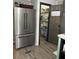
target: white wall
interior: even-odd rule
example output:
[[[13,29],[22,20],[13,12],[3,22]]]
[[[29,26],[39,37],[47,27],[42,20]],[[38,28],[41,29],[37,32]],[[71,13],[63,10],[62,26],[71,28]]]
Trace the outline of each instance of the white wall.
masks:
[[[35,45],[38,46],[39,44],[39,17],[40,13],[39,15],[40,5],[40,0],[34,0],[34,7],[36,10],[36,38]]]
[[[55,5],[62,4],[63,4],[63,1],[65,0],[56,0]]]
[[[48,3],[49,4],[54,5],[55,4],[55,0],[40,0],[40,2]]]
[[[34,9],[37,9],[37,1],[39,0],[32,0],[32,3],[34,7]]]
[[[62,4],[63,0],[40,0],[40,2],[49,3],[47,4],[55,5]]]

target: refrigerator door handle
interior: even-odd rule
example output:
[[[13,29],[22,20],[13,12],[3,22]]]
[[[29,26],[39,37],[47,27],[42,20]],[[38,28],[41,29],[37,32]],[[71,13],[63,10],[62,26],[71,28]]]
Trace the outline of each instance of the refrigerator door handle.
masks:
[[[26,23],[28,23],[27,20],[28,14],[26,13],[24,13],[24,29],[27,29],[28,28],[28,24]]]

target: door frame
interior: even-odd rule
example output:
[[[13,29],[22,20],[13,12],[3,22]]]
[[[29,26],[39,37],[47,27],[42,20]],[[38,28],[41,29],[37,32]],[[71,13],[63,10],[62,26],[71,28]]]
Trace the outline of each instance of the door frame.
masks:
[[[48,22],[48,28],[46,41],[48,41],[49,33],[49,26],[51,13],[51,4],[40,2],[40,8],[39,13],[40,11],[39,19],[40,17],[39,22],[39,46],[40,44],[40,36],[41,32],[40,28],[41,24],[41,16],[40,18],[41,14],[41,5],[45,5],[49,6],[50,9],[49,10]]]

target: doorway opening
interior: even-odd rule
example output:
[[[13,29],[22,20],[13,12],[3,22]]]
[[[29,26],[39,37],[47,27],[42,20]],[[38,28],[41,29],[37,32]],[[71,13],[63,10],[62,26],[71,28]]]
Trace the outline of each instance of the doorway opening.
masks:
[[[49,33],[48,35],[49,29],[49,25],[50,17],[51,5],[46,3],[42,3],[41,1],[40,6],[40,23],[39,28],[40,26],[39,31],[39,39],[40,41],[39,42],[43,40],[46,41],[48,41],[48,37]]]
[[[49,29],[50,31],[49,26],[50,28],[49,24],[50,25],[51,11],[51,5],[49,4],[44,3],[40,3],[40,19],[39,23],[40,21],[39,25],[40,29],[39,27],[39,41],[40,47],[44,49],[44,51],[48,51],[50,53],[48,56],[50,56],[51,54],[50,52],[51,52],[55,51],[56,49],[56,45],[55,45],[50,42],[49,41]],[[54,58],[55,57],[56,58],[55,54],[54,56],[53,53],[52,54],[53,55],[49,58]],[[51,48],[50,49],[50,47],[51,47]],[[48,54],[48,53],[47,52],[47,54]]]

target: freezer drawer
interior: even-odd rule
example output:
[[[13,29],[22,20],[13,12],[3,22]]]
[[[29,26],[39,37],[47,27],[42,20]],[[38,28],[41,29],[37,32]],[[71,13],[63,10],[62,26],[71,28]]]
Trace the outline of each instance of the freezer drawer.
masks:
[[[34,45],[35,41],[35,35],[29,35],[25,36],[27,35],[24,36],[16,37],[16,49],[19,48],[23,47],[28,46]]]

